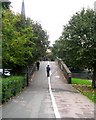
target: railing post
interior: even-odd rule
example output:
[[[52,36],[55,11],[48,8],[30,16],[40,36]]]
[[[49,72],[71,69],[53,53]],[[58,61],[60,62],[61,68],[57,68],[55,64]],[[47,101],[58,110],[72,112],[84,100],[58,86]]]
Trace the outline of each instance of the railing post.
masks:
[[[71,84],[72,83],[71,78],[71,74],[69,72],[68,77],[68,84]]]

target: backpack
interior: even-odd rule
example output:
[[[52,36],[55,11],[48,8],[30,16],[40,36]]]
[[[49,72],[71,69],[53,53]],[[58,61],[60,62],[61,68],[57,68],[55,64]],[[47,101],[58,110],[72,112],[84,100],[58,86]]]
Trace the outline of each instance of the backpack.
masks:
[[[50,67],[48,65],[47,67],[47,71],[49,72],[50,71]]]

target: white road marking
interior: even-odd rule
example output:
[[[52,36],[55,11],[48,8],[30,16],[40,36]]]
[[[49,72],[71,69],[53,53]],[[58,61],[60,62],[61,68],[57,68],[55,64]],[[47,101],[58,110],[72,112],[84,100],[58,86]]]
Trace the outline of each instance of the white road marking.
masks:
[[[51,97],[53,107],[56,119],[57,118],[61,118],[56,104],[55,99],[52,92],[51,88],[50,77],[48,77],[48,82],[50,95]],[[48,64],[49,66],[49,62],[48,60]]]
[[[55,115],[56,118],[61,118],[56,104],[55,99],[52,92],[51,87],[50,81],[50,77],[48,77],[49,90],[52,101],[52,103]]]

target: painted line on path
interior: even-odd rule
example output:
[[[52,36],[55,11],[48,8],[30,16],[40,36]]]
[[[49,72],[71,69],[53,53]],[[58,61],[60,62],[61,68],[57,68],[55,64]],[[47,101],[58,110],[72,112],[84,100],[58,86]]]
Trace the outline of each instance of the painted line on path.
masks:
[[[57,118],[61,118],[56,104],[55,99],[52,92],[51,86],[50,77],[48,77],[49,92],[51,97],[51,98],[54,111],[56,119]],[[48,60],[48,64],[49,66],[49,62]]]

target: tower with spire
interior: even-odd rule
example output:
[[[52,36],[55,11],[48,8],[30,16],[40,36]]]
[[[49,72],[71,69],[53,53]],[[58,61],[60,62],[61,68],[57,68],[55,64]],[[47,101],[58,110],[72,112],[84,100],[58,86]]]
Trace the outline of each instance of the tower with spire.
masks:
[[[22,0],[22,6],[21,10],[21,14],[25,19],[25,7],[24,0]]]
[[[96,0],[94,3],[94,10],[96,13]]]

